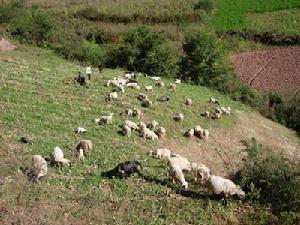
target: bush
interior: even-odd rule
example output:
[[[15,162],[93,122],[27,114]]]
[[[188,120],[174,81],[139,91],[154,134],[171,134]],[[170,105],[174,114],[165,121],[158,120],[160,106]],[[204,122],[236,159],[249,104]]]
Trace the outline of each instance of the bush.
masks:
[[[127,33],[122,41],[119,46],[111,50],[108,54],[106,58],[106,65],[113,67],[120,66],[128,69],[147,73],[151,75],[157,74],[170,76],[171,75],[177,73],[178,67],[178,62],[180,59],[180,52],[179,47],[176,47],[173,42],[167,42],[165,38],[161,33],[153,32],[150,28],[144,27],[140,27]]]
[[[16,17],[12,23],[10,30],[11,34],[16,37],[21,41],[23,41],[29,43],[35,43],[40,46],[44,44],[48,40],[50,32],[53,27],[53,21],[51,21],[49,16],[46,11],[36,8],[31,9],[33,10],[29,10]]]
[[[251,199],[256,200],[263,204],[270,204],[274,213],[292,212],[296,212],[300,210],[300,169],[299,165],[294,165],[290,162],[277,155],[272,155],[270,151],[266,151],[258,144],[254,138],[252,138],[251,142],[244,142],[246,146],[246,150],[248,153],[248,157],[242,170],[240,176],[241,177],[240,184],[242,188],[249,191],[248,195]]]
[[[9,23],[16,17],[21,14],[24,10],[25,5],[23,0],[16,0],[8,3],[1,2],[0,5],[0,24],[3,23]]]

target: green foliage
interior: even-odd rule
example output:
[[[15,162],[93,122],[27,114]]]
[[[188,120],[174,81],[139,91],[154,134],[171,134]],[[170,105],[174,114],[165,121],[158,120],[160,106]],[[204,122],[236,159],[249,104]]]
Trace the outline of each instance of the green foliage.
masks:
[[[16,0],[6,3],[2,0],[0,2],[0,24],[3,23],[8,23],[10,22],[21,13],[23,12],[23,8],[25,7],[24,2],[23,0]]]
[[[263,204],[270,204],[274,212],[279,213],[293,211],[291,212],[296,212],[300,210],[300,169],[299,165],[293,165],[290,161],[286,160],[279,156],[271,154],[267,151],[264,151],[254,138],[252,138],[251,142],[246,144],[246,150],[248,153],[248,158],[246,161],[241,173],[241,179],[240,183],[243,188],[250,191],[249,196],[251,199],[256,200]]]
[[[10,29],[11,34],[20,40],[29,43],[36,43],[37,45],[41,45],[45,43],[48,40],[50,32],[53,27],[53,22],[50,18],[46,11],[36,8],[32,8],[32,10],[28,10],[23,13],[22,14],[17,16],[12,23]]]

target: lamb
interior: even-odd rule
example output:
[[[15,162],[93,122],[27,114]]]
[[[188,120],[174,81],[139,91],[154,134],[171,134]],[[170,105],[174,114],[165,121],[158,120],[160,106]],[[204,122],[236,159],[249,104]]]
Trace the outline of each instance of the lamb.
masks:
[[[126,137],[130,137],[132,132],[131,128],[127,125],[125,123],[122,128],[122,131],[123,135],[128,136]]]
[[[47,167],[47,163],[45,159],[40,155],[33,155],[32,158],[32,173],[34,181],[37,181],[41,178],[47,175],[48,168]]]
[[[148,96],[142,93],[141,92],[138,96],[138,98],[140,101],[144,101],[144,100],[148,99]]]
[[[206,117],[204,118],[209,118],[210,116],[210,112],[209,111],[205,111],[205,112],[200,114],[200,115]]]
[[[154,130],[156,127],[157,126],[160,124],[155,120],[152,120],[151,123],[148,124],[147,127],[148,128],[152,130]]]
[[[212,97],[212,98],[209,99],[209,103],[216,104],[220,105],[219,104],[219,101]]]
[[[113,169],[107,172],[106,172],[102,174],[110,178],[114,177],[121,178],[127,178],[131,176],[132,174],[136,173],[140,176],[142,176],[141,170],[142,172],[142,167],[141,163],[135,160],[131,160],[133,161],[127,161],[120,163]]]
[[[188,106],[192,105],[192,99],[188,98],[187,98],[185,102],[186,105]]]
[[[77,134],[82,133],[84,133],[88,131],[86,129],[82,127],[79,127],[75,129],[75,131]]]
[[[76,148],[78,156],[78,157],[80,160],[84,160],[84,158],[88,156],[92,150],[92,142],[89,140],[82,140],[77,144]]]
[[[161,138],[165,137],[166,133],[166,131],[164,127],[159,127],[155,132],[159,138]]]
[[[101,124],[112,124],[113,122],[113,113],[109,113],[111,114],[108,116],[102,116],[98,119],[95,119],[95,122]]]
[[[184,115],[181,113],[180,113],[174,117],[174,120],[178,122],[181,122],[181,124],[184,119]]]
[[[165,87],[165,83],[162,81],[158,82],[154,85],[160,87]]]
[[[191,163],[191,170],[194,176],[194,181],[195,179],[196,183],[199,177],[202,183],[208,179],[208,177],[211,173],[209,168],[203,164],[201,164]]]
[[[64,157],[63,151],[57,146],[53,149],[53,150],[51,154],[50,155],[51,162],[55,164],[61,165],[65,164],[69,166],[70,164],[70,160],[69,160],[65,158]]]
[[[201,126],[197,125],[196,127],[195,125],[194,131],[194,135],[199,138],[202,138],[203,132],[204,130]]]
[[[209,131],[206,129],[203,130],[202,139],[207,140],[209,137]]]
[[[142,115],[142,111],[139,109],[135,107],[133,109],[133,116],[135,116],[139,119],[140,119]]]
[[[176,84],[180,84],[181,82],[181,80],[180,79],[176,79],[175,82]]]
[[[170,89],[175,92],[176,90],[176,84],[170,83],[169,86]]]
[[[125,122],[125,126],[126,125],[132,130],[139,130],[139,128],[137,124],[136,123],[129,120],[126,120]]]
[[[159,77],[148,77],[151,79],[155,81],[158,81],[162,79]]]
[[[140,90],[140,85],[139,87],[138,83],[127,83],[126,85],[127,87],[135,89]]]
[[[147,99],[145,99],[144,101],[143,99],[141,106],[142,104],[142,107],[148,108],[149,107],[153,104],[151,100]]]
[[[148,85],[146,85],[144,86],[146,91],[153,91],[153,87],[150,85],[146,86]]]
[[[187,137],[193,137],[194,135],[194,129],[190,129],[186,132],[185,132],[184,136]]]
[[[171,156],[171,151],[169,149],[163,148],[161,149],[156,149],[152,151],[152,149],[149,153],[149,155],[155,158],[160,159],[164,158],[169,159]]]
[[[220,194],[224,196],[226,198],[230,196],[236,195],[242,200],[244,200],[246,196],[244,191],[237,185],[232,182],[231,180],[223,178],[219,176],[211,175],[209,175],[207,180],[205,184],[206,184],[207,188],[214,194],[220,195],[218,194]]]
[[[169,174],[171,177],[174,184],[176,182],[174,181],[180,182],[181,186],[187,189],[188,187],[188,182],[185,180],[184,175],[182,171],[178,165],[171,165],[169,168]]]

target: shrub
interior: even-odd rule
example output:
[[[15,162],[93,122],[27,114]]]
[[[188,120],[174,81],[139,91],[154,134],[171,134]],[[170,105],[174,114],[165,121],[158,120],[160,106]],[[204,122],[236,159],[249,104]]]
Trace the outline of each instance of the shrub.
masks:
[[[300,177],[299,179],[300,169],[299,165],[294,165],[289,161],[284,159],[280,156],[271,154],[270,151],[266,151],[258,144],[254,138],[252,138],[251,142],[244,142],[246,146],[246,150],[248,153],[248,157],[242,170],[240,176],[241,178],[240,183],[243,189],[251,191],[248,195],[251,199],[256,200],[263,204],[270,204],[274,212],[278,213],[289,212],[297,212],[300,208]]]
[[[25,5],[23,0],[15,0],[8,3],[4,3],[4,1],[0,1],[0,24],[3,23],[9,23],[16,17],[21,14],[24,10]]]

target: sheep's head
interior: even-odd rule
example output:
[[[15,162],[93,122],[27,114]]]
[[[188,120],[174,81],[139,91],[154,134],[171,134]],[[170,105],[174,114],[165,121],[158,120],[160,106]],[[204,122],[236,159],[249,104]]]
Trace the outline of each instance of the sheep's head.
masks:
[[[186,190],[188,187],[188,181],[187,183],[186,181],[182,183],[182,185]]]

